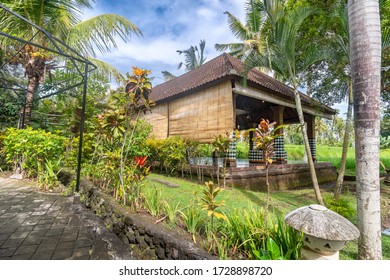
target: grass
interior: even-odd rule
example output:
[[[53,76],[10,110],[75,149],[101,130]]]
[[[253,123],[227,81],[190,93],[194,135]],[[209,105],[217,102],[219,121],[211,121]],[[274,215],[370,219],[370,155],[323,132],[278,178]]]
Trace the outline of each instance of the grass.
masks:
[[[205,186],[192,181],[156,174],[150,174],[147,178],[146,185],[144,191],[148,192],[152,190],[161,193],[161,198],[173,207],[177,205],[184,206],[197,204],[197,199],[201,194]],[[227,215],[232,214],[238,209],[253,209],[259,211],[265,206],[266,198],[266,194],[237,188],[225,188],[219,195],[217,200],[223,200],[225,204],[217,209]],[[315,195],[313,189],[300,189],[291,191],[279,191],[271,194],[270,209],[270,214],[275,221],[278,217],[283,217],[288,213],[300,207],[316,203]],[[350,241],[346,247],[340,253],[340,259],[356,259],[357,253],[357,241]],[[390,236],[383,236],[383,253],[384,259],[390,259]],[[353,203],[353,206],[356,210],[356,200],[354,194],[348,191],[345,195],[345,198]],[[387,208],[382,212],[388,213],[390,206],[390,198],[385,196],[383,206]],[[177,188],[172,188],[160,182],[164,181],[170,182],[180,186]],[[330,190],[322,190],[323,195],[331,195]],[[356,216],[350,220],[356,223]],[[390,190],[386,185],[387,194]],[[205,211],[202,215],[207,216]],[[153,181],[157,179],[159,182]]]
[[[320,161],[331,162],[339,170],[341,159],[342,147],[335,147],[323,146],[317,145],[317,160]],[[304,145],[285,145],[289,160],[302,160],[304,155]],[[348,151],[346,166],[346,175],[354,175],[356,171],[355,148],[349,148]],[[384,164],[388,168],[390,168],[390,149],[382,149],[380,152],[380,159]],[[384,171],[382,167],[381,169],[382,173]]]

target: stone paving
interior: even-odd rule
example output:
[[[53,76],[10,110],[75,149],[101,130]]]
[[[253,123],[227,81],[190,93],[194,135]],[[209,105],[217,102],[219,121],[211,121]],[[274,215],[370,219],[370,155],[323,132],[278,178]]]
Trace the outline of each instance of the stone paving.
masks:
[[[30,182],[0,177],[0,260],[12,259],[25,260],[33,259],[40,260],[58,260],[63,259],[84,260],[132,259],[130,253],[124,248],[124,244],[110,231],[106,228],[101,220],[83,205],[79,201],[77,196],[66,197],[61,195],[38,192],[36,187]]]

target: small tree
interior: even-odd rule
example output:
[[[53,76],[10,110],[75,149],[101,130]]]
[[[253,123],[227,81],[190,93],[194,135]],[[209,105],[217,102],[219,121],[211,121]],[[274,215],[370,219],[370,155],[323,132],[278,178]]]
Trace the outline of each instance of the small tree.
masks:
[[[126,83],[125,92],[115,94],[111,95],[112,107],[119,109],[108,109],[103,114],[98,117],[102,131],[108,144],[104,157],[113,156],[109,164],[113,165],[110,172],[114,177],[119,176],[114,180],[115,190],[115,197],[123,199],[124,206],[128,201],[134,209],[138,207],[139,191],[142,181],[147,174],[149,170],[144,166],[146,158],[141,157],[133,158],[137,154],[133,149],[138,148],[139,144],[135,138],[139,133],[139,116],[141,112],[149,109],[154,105],[153,101],[149,100],[149,94],[151,90],[151,83],[149,77],[150,71],[133,67],[132,75],[127,74],[128,79]]]
[[[226,216],[220,212],[216,211],[217,208],[224,205],[223,201],[218,202],[216,199],[217,195],[223,190],[219,187],[215,188],[214,183],[211,181],[204,183],[207,187],[207,188],[203,190],[203,196],[201,197],[201,201],[200,205],[202,209],[203,210],[207,210],[208,212],[207,216],[212,218],[211,219],[211,228],[213,231],[214,225],[214,218],[226,220]]]
[[[266,182],[267,190],[266,203],[264,219],[264,224],[266,225],[267,218],[269,205],[270,195],[269,174],[268,176],[269,170],[269,165],[272,164],[272,158],[275,154],[274,147],[274,139],[279,136],[276,132],[283,126],[279,126],[275,128],[276,122],[270,123],[268,119],[262,119],[258,126],[255,130],[255,134],[254,138],[257,149],[262,149],[263,159],[265,163],[266,177]]]

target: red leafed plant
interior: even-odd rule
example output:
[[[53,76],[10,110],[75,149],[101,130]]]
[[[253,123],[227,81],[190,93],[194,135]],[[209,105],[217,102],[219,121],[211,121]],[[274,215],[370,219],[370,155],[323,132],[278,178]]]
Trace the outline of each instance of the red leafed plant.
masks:
[[[268,213],[270,194],[270,188],[268,174],[268,170],[269,166],[272,162],[272,158],[275,153],[274,148],[274,139],[280,135],[275,133],[283,126],[275,127],[276,122],[270,123],[268,119],[264,119],[262,118],[257,128],[254,130],[255,132],[254,140],[256,144],[256,148],[261,149],[263,155],[263,159],[265,163],[266,171],[266,178],[267,192],[266,205],[264,219],[264,223],[266,224],[267,217]]]
[[[139,166],[141,168],[144,166],[148,157],[149,156],[135,156],[134,158],[136,162],[137,166]]]

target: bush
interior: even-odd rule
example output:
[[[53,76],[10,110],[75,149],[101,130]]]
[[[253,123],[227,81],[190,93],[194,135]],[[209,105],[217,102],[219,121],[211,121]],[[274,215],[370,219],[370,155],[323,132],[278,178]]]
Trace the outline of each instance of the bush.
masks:
[[[341,197],[337,200],[335,200],[333,196],[324,196],[324,201],[327,208],[337,213],[345,218],[350,220],[354,217],[356,217],[356,211],[354,207],[352,202],[345,198]]]
[[[6,159],[6,154],[4,150],[4,144],[5,136],[2,132],[2,134],[0,134],[0,171],[3,170],[9,169],[10,167]]]
[[[145,142],[150,153],[152,161],[158,161],[160,164],[160,170],[164,171],[168,174],[173,175],[178,174],[179,170],[181,170],[186,163],[186,141],[178,136],[173,136],[175,137],[170,137],[164,140],[158,139],[149,139]]]
[[[248,142],[238,141],[236,146],[237,158],[244,159],[248,159],[249,157],[249,144]]]
[[[5,133],[4,144],[4,150],[7,162],[13,164],[15,171],[19,166],[23,174],[29,177],[36,177],[40,168],[49,162],[58,162],[63,157],[65,150],[65,138],[56,134],[49,132],[40,129],[36,130],[29,128],[18,130],[10,127]]]

